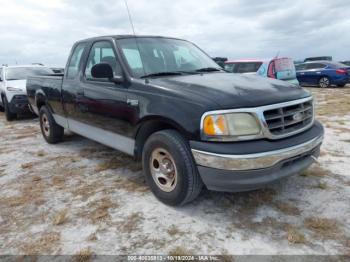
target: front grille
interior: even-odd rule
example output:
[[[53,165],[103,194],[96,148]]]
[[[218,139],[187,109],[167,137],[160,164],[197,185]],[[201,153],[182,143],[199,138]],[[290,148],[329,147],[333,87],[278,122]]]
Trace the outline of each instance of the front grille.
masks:
[[[309,100],[304,102],[285,106],[271,109],[264,111],[264,115],[266,123],[271,134],[275,136],[282,136],[287,135],[291,133],[296,133],[299,131],[303,130],[312,124],[314,115],[313,108],[313,101]]]

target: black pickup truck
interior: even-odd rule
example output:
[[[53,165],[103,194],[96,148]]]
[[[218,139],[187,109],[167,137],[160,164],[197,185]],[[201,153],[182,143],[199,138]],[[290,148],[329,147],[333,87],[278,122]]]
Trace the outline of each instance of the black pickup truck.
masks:
[[[167,205],[182,205],[196,198],[204,185],[210,190],[235,192],[257,189],[279,179],[301,172],[310,166],[319,154],[324,132],[322,125],[314,119],[314,103],[310,92],[282,81],[251,75],[230,74],[221,69],[211,58],[194,44],[180,39],[150,36],[106,36],[79,41],[73,47],[63,76],[30,77],[27,82],[27,91],[31,107],[39,116],[42,133],[47,142],[56,143],[62,140],[65,129],[99,142],[142,160],[145,178],[155,196]]]

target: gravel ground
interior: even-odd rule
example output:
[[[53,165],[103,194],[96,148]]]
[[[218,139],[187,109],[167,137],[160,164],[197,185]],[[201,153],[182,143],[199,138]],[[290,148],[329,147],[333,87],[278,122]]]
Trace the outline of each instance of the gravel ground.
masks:
[[[314,165],[306,172],[281,181],[265,189],[246,193],[220,193],[204,190],[198,199],[185,207],[175,208],[166,206],[156,200],[145,184],[140,166],[125,155],[76,135],[67,134],[64,142],[57,145],[47,145],[41,136],[37,119],[23,119],[8,123],[0,112],[0,254],[104,254],[223,254],[350,254],[350,88],[321,90],[316,88],[308,88],[316,95],[318,118],[325,124],[326,134],[319,165]]]

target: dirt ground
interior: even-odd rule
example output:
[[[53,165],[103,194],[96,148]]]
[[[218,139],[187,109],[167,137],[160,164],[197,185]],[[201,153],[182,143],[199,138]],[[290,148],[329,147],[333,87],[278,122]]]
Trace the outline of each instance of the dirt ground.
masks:
[[[220,193],[204,190],[198,199],[185,207],[177,208],[168,207],[157,201],[145,184],[139,164],[125,155],[79,136],[68,134],[64,142],[57,145],[48,145],[42,138],[37,119],[22,119],[9,123],[5,121],[3,113],[0,114],[0,254],[104,254],[170,254],[174,255],[195,254],[350,254],[350,87],[324,89],[308,88],[316,96],[318,117],[327,128],[319,165],[314,165],[305,173],[296,175],[272,185],[266,189],[245,193]]]

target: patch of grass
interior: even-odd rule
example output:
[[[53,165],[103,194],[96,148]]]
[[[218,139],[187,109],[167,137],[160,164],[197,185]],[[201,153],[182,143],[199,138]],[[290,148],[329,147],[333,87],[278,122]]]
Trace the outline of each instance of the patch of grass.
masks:
[[[58,176],[54,176],[52,179],[52,183],[53,185],[61,188],[62,187],[65,185],[65,177],[61,175],[56,175]]]
[[[338,221],[334,219],[321,218],[315,217],[309,217],[304,220],[304,223],[305,227],[317,234],[325,238],[331,238],[335,236],[339,231]]]
[[[132,214],[125,218],[124,222],[121,225],[121,230],[125,233],[129,234],[137,230],[138,230],[139,226],[141,222],[144,218],[142,214],[143,213],[137,212],[132,213]]]
[[[315,177],[324,177],[332,174],[331,171],[329,171],[323,168],[318,165],[313,165],[313,166],[302,173],[299,175],[306,177],[312,176]]]
[[[21,165],[21,168],[24,169],[32,169],[34,165],[34,163],[25,163]]]
[[[9,207],[14,207],[21,206],[25,204],[26,204],[27,200],[28,199],[22,196],[17,196],[15,197],[11,197],[5,198],[1,200],[2,203]]]
[[[323,182],[319,182],[321,183],[318,183],[317,188],[324,190],[326,190],[328,188],[327,183]]]
[[[289,243],[296,244],[304,244],[306,243],[306,239],[304,235],[299,231],[296,229],[289,229],[287,233],[287,238],[289,242]]]
[[[300,215],[301,212],[300,211],[297,207],[289,203],[283,202],[277,201],[279,202],[274,202],[273,205],[274,207],[283,213],[287,215],[291,215],[296,216]]]
[[[92,258],[93,253],[92,252],[90,248],[90,247],[83,249],[78,252],[74,257],[74,261],[79,262],[83,262],[90,261]]]
[[[129,169],[134,172],[141,170],[140,164],[136,162],[129,156],[122,154],[113,157],[109,159],[105,160],[97,165],[95,169],[96,172],[99,172],[121,168],[125,168]]]
[[[37,156],[40,157],[42,157],[46,155],[45,151],[41,150],[37,152]]]
[[[170,236],[174,236],[182,233],[175,225],[171,225],[167,230],[167,232]]]
[[[128,192],[138,192],[142,193],[149,192],[149,188],[145,182],[144,178],[143,176],[139,176],[135,178],[127,178],[116,181],[116,187],[127,191]]]
[[[251,214],[255,212],[257,208],[265,204],[270,204],[273,200],[274,196],[276,195],[276,191],[272,189],[260,189],[262,190],[251,191],[253,192],[240,193],[240,195],[243,199],[241,207],[239,209],[239,213],[245,215]]]
[[[169,256],[184,256],[193,255],[193,251],[191,251],[186,248],[179,246],[176,247],[169,252]]]
[[[54,215],[53,221],[53,225],[57,225],[56,226],[64,224],[67,220],[68,209],[64,209],[58,212],[58,213]]]
[[[98,240],[96,232],[94,233],[92,233],[92,234],[88,236],[87,241],[97,241]]]
[[[42,180],[43,179],[39,176],[33,176],[32,181],[34,182],[38,182]]]
[[[60,233],[56,232],[48,232],[50,233],[45,233],[41,235],[39,239],[35,239],[34,237],[33,242],[24,243],[21,247],[21,249],[25,254],[26,255],[40,255],[52,253],[53,249],[57,246],[60,240]],[[33,238],[28,238],[31,239]]]
[[[90,215],[90,219],[95,223],[106,219],[110,217],[108,210],[111,208],[115,208],[118,206],[117,204],[112,202],[109,198],[102,198],[102,199],[95,201],[89,204],[89,207],[94,209],[91,213]]]

